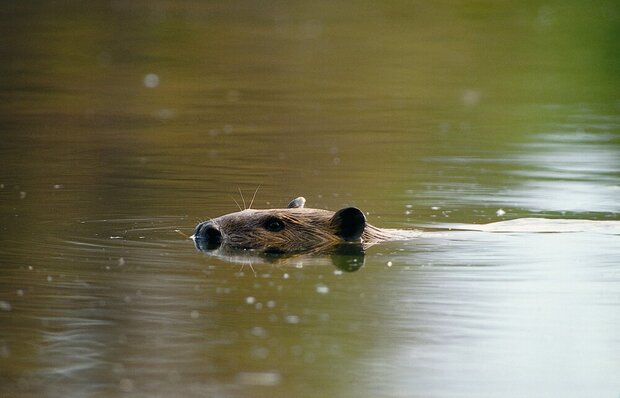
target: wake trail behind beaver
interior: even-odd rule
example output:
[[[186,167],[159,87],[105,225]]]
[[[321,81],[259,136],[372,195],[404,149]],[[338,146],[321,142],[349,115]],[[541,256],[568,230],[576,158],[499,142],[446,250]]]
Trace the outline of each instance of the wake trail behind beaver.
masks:
[[[579,232],[587,232],[614,235],[620,235],[620,221],[577,220],[565,219],[529,218],[518,219],[502,221],[485,224],[436,224],[419,226],[426,229],[456,231],[454,230],[506,233],[556,233]]]

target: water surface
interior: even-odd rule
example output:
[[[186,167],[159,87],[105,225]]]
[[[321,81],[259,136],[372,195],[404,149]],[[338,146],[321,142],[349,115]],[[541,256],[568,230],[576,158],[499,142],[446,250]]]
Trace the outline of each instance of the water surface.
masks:
[[[341,4],[326,2],[206,3],[157,1],[76,3],[35,1],[1,5],[0,130],[0,395],[19,397],[209,397],[315,397],[479,397],[618,396],[620,392],[620,237],[612,233],[527,233],[443,232],[408,241],[371,246],[362,257],[342,260],[329,255],[266,259],[246,252],[230,258],[202,253],[186,238],[198,221],[237,210],[240,189],[248,202],[258,186],[255,208],[285,206],[293,197],[306,196],[307,206],[334,210],[351,205],[360,207],[373,225],[392,228],[482,223],[525,217],[601,220],[620,220],[620,47],[620,10],[615,3],[408,2]]]

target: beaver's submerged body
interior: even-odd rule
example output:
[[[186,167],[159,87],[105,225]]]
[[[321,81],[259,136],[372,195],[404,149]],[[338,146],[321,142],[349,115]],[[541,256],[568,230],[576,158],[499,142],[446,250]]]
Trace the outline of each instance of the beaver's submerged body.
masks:
[[[271,253],[289,253],[328,250],[333,247],[349,243],[356,243],[364,248],[383,241],[415,238],[423,233],[419,230],[401,230],[377,228],[369,224],[361,210],[351,206],[334,212],[328,210],[305,208],[305,198],[299,197],[290,202],[287,208],[269,209],[262,210],[248,209],[226,215],[198,224],[192,237],[200,249],[215,249],[223,245],[239,249],[251,249]],[[490,232],[574,232],[587,231],[620,234],[620,221],[557,220],[541,219],[518,219],[481,225],[461,224],[442,228]]]

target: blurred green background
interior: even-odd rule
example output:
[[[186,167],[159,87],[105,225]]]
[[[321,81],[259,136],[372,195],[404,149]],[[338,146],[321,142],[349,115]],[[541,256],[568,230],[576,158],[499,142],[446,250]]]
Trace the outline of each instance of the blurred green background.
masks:
[[[250,193],[260,184],[262,202],[285,203],[291,196],[347,195],[374,211],[389,212],[402,201],[432,195],[428,202],[440,203],[451,199],[450,186],[490,197],[508,189],[511,204],[531,210],[618,211],[618,202],[606,195],[578,208],[534,206],[518,195],[519,187],[533,180],[560,180],[567,183],[543,193],[554,196],[582,182],[595,184],[589,190],[604,190],[619,184],[618,129],[620,50],[619,8],[617,2],[498,2],[490,1],[314,3],[294,2],[121,2],[34,2],[11,2],[0,7],[2,21],[0,126],[3,138],[1,179],[7,189],[16,185],[49,203],[52,183],[71,189],[71,197],[63,196],[54,204],[77,212],[73,199],[89,203],[100,197],[101,214],[123,210],[185,214],[229,210],[233,204],[229,196],[240,188]],[[562,162],[568,165],[590,156],[583,168],[604,180],[602,188],[581,170],[552,169],[541,161],[524,156],[572,151]],[[344,200],[313,200],[308,205],[337,206]],[[78,216],[89,216],[98,209],[87,208]]]

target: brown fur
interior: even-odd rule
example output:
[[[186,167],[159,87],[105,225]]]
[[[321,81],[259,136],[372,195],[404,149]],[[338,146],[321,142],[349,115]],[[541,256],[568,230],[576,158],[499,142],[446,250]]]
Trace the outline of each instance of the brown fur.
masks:
[[[377,228],[367,223],[363,214],[357,208],[348,208],[338,213],[326,210],[303,208],[304,198],[297,198],[302,202],[291,202],[290,206],[298,207],[260,210],[248,209],[218,217],[198,225],[193,236],[195,240],[211,240],[215,247],[223,244],[238,248],[259,250],[277,253],[282,253],[314,250],[350,242],[361,244],[368,246],[375,243],[393,238],[389,231]],[[269,230],[269,222],[275,222],[274,226],[283,228],[276,231]],[[354,232],[342,232],[352,223]],[[355,229],[361,226],[363,232]],[[342,222],[339,217],[347,218]]]

